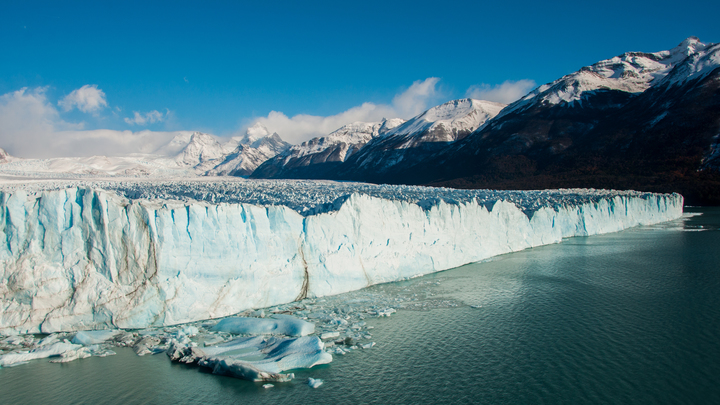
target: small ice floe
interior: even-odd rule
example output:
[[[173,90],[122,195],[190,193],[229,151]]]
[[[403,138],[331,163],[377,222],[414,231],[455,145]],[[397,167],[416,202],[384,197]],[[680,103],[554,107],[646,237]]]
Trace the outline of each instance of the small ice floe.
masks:
[[[206,346],[211,346],[219,344],[224,342],[226,340],[220,335],[207,335],[204,340],[203,345]]]
[[[263,387],[264,388],[266,389],[274,387],[274,384],[264,384]]]
[[[72,361],[79,359],[87,358],[92,356],[91,350],[85,347],[79,347],[81,348],[66,351],[60,354],[59,358],[54,358],[49,362],[54,363],[64,363]]]
[[[32,360],[53,357],[58,357],[67,352],[69,357],[74,356],[73,352],[83,348],[83,346],[74,344],[67,342],[58,342],[53,340],[51,343],[40,345],[29,351],[20,351],[8,353],[0,355],[0,367],[7,367],[22,364]]]
[[[470,305],[471,308],[477,309],[482,308],[482,305]]]
[[[255,310],[248,313],[249,318],[250,317],[254,317],[263,318],[265,317],[265,311],[262,309],[258,309],[260,310]],[[265,384],[268,385],[272,386],[272,384]]]
[[[366,344],[362,344],[359,346],[363,349],[369,349],[375,346],[375,342],[371,342]]]
[[[308,381],[308,385],[312,388],[316,388],[320,387],[323,383],[324,381],[320,379],[309,378]]]
[[[335,331],[337,332],[328,332],[322,333],[320,337],[322,340],[326,340],[333,339],[339,337],[339,332]]]
[[[375,315],[379,317],[388,317],[392,314],[396,312],[398,312],[393,308],[385,308],[387,309],[382,309],[374,311],[368,311],[368,314],[373,315]]]
[[[133,349],[138,356],[142,356],[148,354],[156,354],[165,350],[158,347],[162,341],[158,338],[153,336],[145,336],[135,343]]]
[[[219,331],[237,334],[248,334],[252,335],[269,334],[283,334],[289,336],[306,336],[315,332],[315,324],[287,315],[280,315],[276,314],[269,318],[260,318],[234,317],[226,318],[217,323],[212,329],[214,331]]]
[[[83,331],[77,332],[71,341],[71,343],[85,345],[97,344],[105,342],[113,338],[123,332],[119,330],[97,330],[95,331]]]
[[[294,378],[294,374],[290,373],[284,374],[286,370],[309,368],[319,364],[326,364],[332,362],[332,355],[324,351],[324,343],[316,336],[307,336],[295,338],[287,338],[256,336],[254,337],[242,337],[219,345],[200,348],[173,342],[167,352],[172,361],[194,364],[211,369],[215,374],[226,375],[254,381],[270,381],[277,382],[288,381]]]

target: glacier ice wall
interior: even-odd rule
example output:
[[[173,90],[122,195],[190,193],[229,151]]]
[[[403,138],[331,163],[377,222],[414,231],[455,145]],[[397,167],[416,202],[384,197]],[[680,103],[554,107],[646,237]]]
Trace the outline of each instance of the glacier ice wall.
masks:
[[[0,334],[116,328],[142,328],[227,316],[249,308],[267,307],[304,298],[330,295],[455,267],[505,253],[556,242],[566,237],[614,232],[637,225],[657,223],[680,217],[684,200],[678,195],[607,193],[591,201],[567,202],[534,208],[529,216],[520,204],[499,199],[491,204],[471,200],[452,204],[436,198],[430,205],[354,193],[342,199],[332,210],[306,215],[283,205],[263,206],[246,203],[215,203],[200,201],[129,199],[114,191],[82,186],[60,189],[27,191],[21,188],[0,193]]]

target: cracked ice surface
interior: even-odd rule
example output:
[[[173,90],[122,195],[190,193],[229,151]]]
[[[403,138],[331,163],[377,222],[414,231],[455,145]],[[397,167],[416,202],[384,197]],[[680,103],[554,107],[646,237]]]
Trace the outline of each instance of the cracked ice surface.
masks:
[[[682,196],[598,190],[507,191],[461,190],[314,181],[211,180],[153,182],[139,181],[40,181],[0,184],[0,334],[103,329],[133,329],[164,326],[232,315],[250,308],[265,308],[308,298],[322,297],[459,266],[509,252],[560,241],[564,237],[604,233],[675,219],[682,214]],[[153,352],[153,336],[146,336],[143,352]],[[378,316],[393,313],[379,308]]]

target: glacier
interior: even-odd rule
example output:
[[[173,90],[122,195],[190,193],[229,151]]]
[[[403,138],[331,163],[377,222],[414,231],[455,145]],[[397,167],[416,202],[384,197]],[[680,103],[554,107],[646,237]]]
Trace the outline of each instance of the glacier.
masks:
[[[682,215],[683,200],[681,195],[601,190],[493,191],[304,181],[198,180],[149,182],[129,179],[124,181],[28,181],[0,183],[0,329],[2,335],[105,329],[138,329],[178,324],[233,315],[250,308],[264,308],[308,298],[328,296],[447,269],[502,254],[561,241],[567,237],[599,234],[676,219]]]

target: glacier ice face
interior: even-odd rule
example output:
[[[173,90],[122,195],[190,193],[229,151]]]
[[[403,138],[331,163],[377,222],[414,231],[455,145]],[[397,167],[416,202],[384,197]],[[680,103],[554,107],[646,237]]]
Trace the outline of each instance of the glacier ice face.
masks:
[[[184,183],[105,182],[5,185],[0,192],[0,334],[161,326],[232,315],[249,308],[262,308],[306,298],[338,294],[376,284],[452,268],[504,253],[560,241],[564,237],[612,232],[638,225],[667,221],[682,215],[682,196],[629,192],[569,190],[528,192],[504,192],[322,182],[197,181]]]

